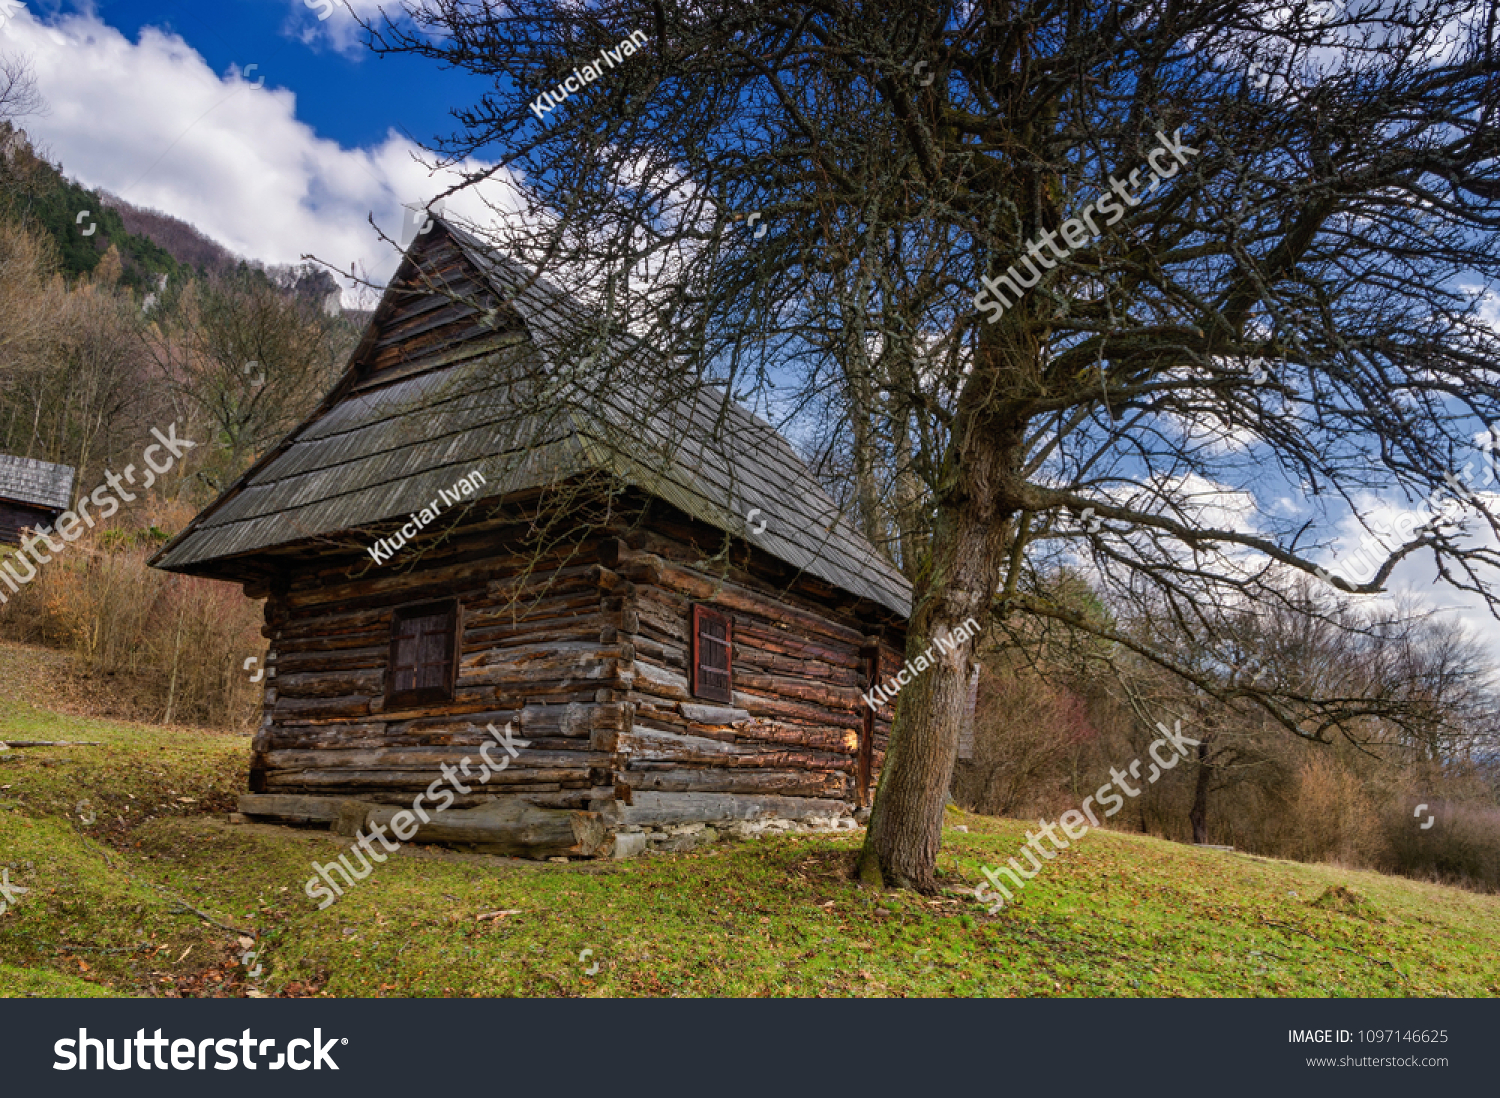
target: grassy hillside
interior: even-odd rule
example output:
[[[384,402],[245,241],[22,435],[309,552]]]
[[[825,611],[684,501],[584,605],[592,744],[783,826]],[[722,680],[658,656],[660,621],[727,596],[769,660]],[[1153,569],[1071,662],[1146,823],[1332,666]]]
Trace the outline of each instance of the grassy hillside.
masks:
[[[786,837],[619,863],[536,864],[408,847],[321,913],[302,892],[313,859],[329,862],[341,848],[329,833],[223,823],[241,786],[248,739],[65,715],[70,699],[48,694],[44,652],[0,645],[0,739],[99,740],[103,746],[13,750],[0,756],[0,862],[28,892],[0,920],[0,994],[11,995],[870,995],[1284,996],[1489,995],[1500,993],[1500,899],[1397,878],[1200,850],[1137,836],[1095,832],[1046,867],[1014,904],[992,917],[969,895],[981,869],[1014,854],[1027,825],[953,813],[940,862],[951,891],[935,898],[871,893],[848,880],[858,838]],[[253,934],[257,977],[239,963]]]

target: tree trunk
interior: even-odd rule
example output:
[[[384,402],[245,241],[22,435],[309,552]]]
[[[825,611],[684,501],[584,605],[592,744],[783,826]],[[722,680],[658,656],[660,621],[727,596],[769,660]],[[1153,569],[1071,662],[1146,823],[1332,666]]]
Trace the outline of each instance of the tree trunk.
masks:
[[[1210,734],[1205,734],[1203,741],[1197,746],[1197,766],[1193,804],[1189,814],[1194,843],[1208,843],[1207,819],[1209,783],[1213,769],[1208,761]]]
[[[978,638],[987,628],[1007,543],[1015,525],[1006,521],[1014,513],[1020,434],[988,422],[976,426],[961,402],[954,444],[945,458],[926,582],[916,584],[906,646],[907,661],[914,667],[920,655],[927,655],[929,665],[899,690],[890,742],[858,866],[859,879],[870,884],[936,891],[935,871],[945,803],[957,754],[959,729],[967,711],[970,667]],[[953,635],[972,618],[971,637],[944,652],[935,639]]]

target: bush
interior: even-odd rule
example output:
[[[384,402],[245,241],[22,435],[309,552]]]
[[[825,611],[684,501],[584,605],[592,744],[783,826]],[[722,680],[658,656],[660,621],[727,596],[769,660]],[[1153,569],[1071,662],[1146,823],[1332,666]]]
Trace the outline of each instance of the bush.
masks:
[[[1382,821],[1387,853],[1381,868],[1403,875],[1485,891],[1500,891],[1500,809],[1489,805],[1456,802],[1432,803],[1418,818],[1414,802],[1401,808],[1393,805],[1383,814]],[[1430,828],[1421,827],[1430,813],[1434,821]]]
[[[1348,865],[1371,865],[1383,855],[1383,839],[1378,806],[1359,777],[1328,749],[1308,749],[1295,773],[1290,792],[1273,816],[1264,822],[1262,852],[1306,862],[1336,862]]]
[[[191,516],[190,507],[143,500],[131,509],[137,527],[117,524],[107,529],[90,529],[37,570],[37,577],[14,594],[0,587],[10,600],[0,606],[0,634],[15,640],[67,648],[77,656],[82,670],[93,675],[129,675],[151,701],[157,721],[249,728],[255,721],[261,691],[242,666],[248,656],[264,656],[260,606],[228,583],[159,572],[146,564],[170,531],[182,528]]]

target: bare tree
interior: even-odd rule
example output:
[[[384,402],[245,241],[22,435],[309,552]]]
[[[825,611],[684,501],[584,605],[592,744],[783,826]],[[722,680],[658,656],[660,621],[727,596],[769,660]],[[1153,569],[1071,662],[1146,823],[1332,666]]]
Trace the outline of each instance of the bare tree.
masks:
[[[1334,9],[1313,0],[978,2],[823,3],[521,0],[497,10],[456,0],[410,0],[407,21],[370,28],[376,50],[418,53],[497,80],[481,103],[456,110],[460,130],[433,145],[444,162],[505,150],[472,184],[512,171],[519,205],[498,205],[494,244],[576,286],[684,365],[770,408],[786,382],[817,378],[828,356],[799,335],[799,301],[912,239],[939,253],[908,344],[876,339],[909,359],[874,371],[860,402],[896,394],[891,433],[905,454],[930,430],[927,519],[907,644],[914,653],[970,618],[1044,616],[1102,632],[1193,679],[1196,672],[1049,599],[1032,577],[1083,545],[1106,582],[1150,585],[1186,631],[1232,599],[1279,600],[1278,570],[1318,571],[1319,513],[1376,487],[1431,494],[1500,409],[1496,338],[1459,276],[1496,277],[1500,195],[1492,180],[1500,142],[1495,0],[1413,0],[1394,12],[1371,0]],[[973,645],[960,645],[903,691],[860,867],[866,880],[931,889]],[[1400,559],[1429,552],[1448,583],[1491,597],[1496,554],[1452,521],[1407,531],[1367,583],[1334,582],[1343,590],[1378,591]],[[1307,493],[1312,515],[1293,518],[1255,495],[1271,472]],[[573,72],[640,30],[648,45],[579,85]],[[881,291],[872,293],[868,317],[890,320]],[[1297,735],[1333,734],[1285,719]],[[1472,512],[1500,531],[1481,498]]]
[[[33,68],[29,60],[23,56],[0,54],[0,123],[10,122],[26,116],[40,113],[45,107],[45,102],[38,89]]]
[[[158,323],[146,330],[146,345],[184,412],[213,426],[217,436],[213,460],[202,474],[217,491],[232,482],[259,452],[288,433],[332,386],[353,344],[349,326],[324,314],[318,293],[297,295],[292,292],[305,272],[288,270],[278,274],[282,287],[252,273],[212,276],[182,288]]]

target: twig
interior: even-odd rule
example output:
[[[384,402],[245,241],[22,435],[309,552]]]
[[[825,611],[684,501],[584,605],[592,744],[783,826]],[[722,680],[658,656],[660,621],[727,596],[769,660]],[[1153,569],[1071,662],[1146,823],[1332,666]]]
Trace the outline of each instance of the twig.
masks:
[[[1376,959],[1354,950],[1327,942],[1299,928],[1261,918],[1260,921],[1265,925],[1293,931],[1308,937],[1322,945],[1353,954],[1377,965],[1384,965],[1397,975],[1405,979],[1403,974],[1396,970],[1392,962]]]
[[[176,906],[168,909],[168,914],[193,914],[214,926],[239,935],[254,937],[253,933],[221,922],[161,888],[156,886],[161,891],[176,901]]]
[[[103,741],[48,741],[12,740],[10,741],[0,741],[0,750],[11,748],[46,747],[85,746],[103,746]]]

